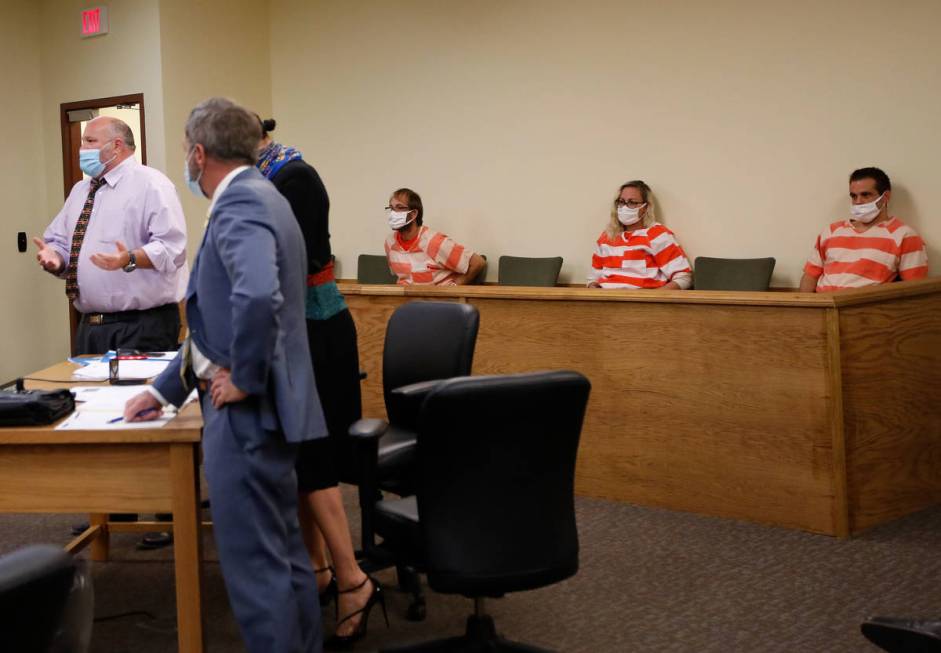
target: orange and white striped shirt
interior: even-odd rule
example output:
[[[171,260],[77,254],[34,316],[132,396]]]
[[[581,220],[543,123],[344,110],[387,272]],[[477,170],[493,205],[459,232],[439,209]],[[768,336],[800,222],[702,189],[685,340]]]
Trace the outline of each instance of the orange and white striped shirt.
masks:
[[[390,269],[398,278],[397,284],[408,285],[454,285],[453,277],[467,272],[470,260],[474,252],[457,243],[444,234],[422,226],[417,236],[409,241],[403,241],[397,231],[392,234],[385,240],[385,250]]]
[[[886,221],[873,226],[863,232],[857,232],[848,219],[830,224],[818,237],[813,250],[804,267],[804,271],[807,275],[818,278],[816,292],[823,292],[874,285],[890,282],[898,278],[908,280],[926,277],[928,273],[926,248],[920,236],[910,227],[894,216]]]
[[[692,271],[688,259],[671,231],[662,224],[654,223],[650,227],[623,232],[613,239],[605,232],[598,238],[588,279],[589,283],[596,282],[603,288],[659,288],[672,281],[677,283],[681,289],[688,289],[692,284]]]

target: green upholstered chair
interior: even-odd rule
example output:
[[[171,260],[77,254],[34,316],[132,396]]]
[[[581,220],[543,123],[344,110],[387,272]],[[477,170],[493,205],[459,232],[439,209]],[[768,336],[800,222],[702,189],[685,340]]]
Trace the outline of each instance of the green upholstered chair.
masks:
[[[747,259],[737,259],[702,257],[696,257],[694,267],[694,284],[695,290],[767,291],[775,264],[774,257]]]
[[[397,277],[391,273],[386,256],[382,255],[376,255],[362,254],[358,256],[357,275],[357,282],[361,284],[395,284],[397,281]]]
[[[508,256],[500,256],[498,266],[498,285],[551,287],[556,285],[563,261],[563,257],[549,257],[539,258]]]

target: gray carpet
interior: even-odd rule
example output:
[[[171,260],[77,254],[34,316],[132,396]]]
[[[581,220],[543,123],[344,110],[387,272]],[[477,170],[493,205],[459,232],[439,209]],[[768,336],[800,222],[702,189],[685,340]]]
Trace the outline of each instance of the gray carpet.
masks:
[[[844,541],[795,531],[581,498],[577,501],[582,567],[577,577],[552,587],[491,601],[488,606],[504,636],[561,651],[672,651],[683,652],[774,651],[851,652],[876,650],[859,635],[859,622],[868,615],[935,615],[941,613],[941,508],[924,511]],[[102,653],[175,651],[175,615],[171,551],[141,552],[134,549],[135,535],[114,536],[111,563],[92,565],[97,615],[91,650]],[[428,619],[421,624],[405,621],[406,595],[388,592],[391,628],[387,629],[377,607],[370,620],[369,636],[355,649],[365,651],[461,633],[472,603],[459,597],[428,594]],[[215,653],[244,651],[228,603],[210,538],[208,538],[204,599],[209,649]],[[34,542],[66,543],[74,516],[65,515],[0,515],[0,553]],[[379,573],[381,582],[394,585],[394,572]],[[332,631],[332,607],[325,612],[325,629]],[[152,614],[108,619],[131,610]]]

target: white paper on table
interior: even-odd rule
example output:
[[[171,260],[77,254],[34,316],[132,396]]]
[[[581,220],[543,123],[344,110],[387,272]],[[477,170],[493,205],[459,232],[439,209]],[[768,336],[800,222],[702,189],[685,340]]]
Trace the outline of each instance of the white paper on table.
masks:
[[[166,369],[170,359],[165,360],[123,360],[119,361],[118,378],[124,380],[146,380],[157,376]],[[98,361],[77,369],[73,373],[73,378],[87,380],[107,380],[109,376],[109,363]]]
[[[73,378],[85,380],[107,380],[109,377],[109,367],[107,362],[95,361],[73,371]]]
[[[124,407],[128,400],[140,393],[147,392],[141,384],[136,386],[102,386],[99,392],[85,391],[82,395],[83,399],[76,398],[77,403],[76,410],[81,411],[89,410],[117,412],[119,414],[123,413]],[[168,410],[174,410],[172,406]]]
[[[83,403],[99,403],[104,402],[110,405],[119,406],[123,406],[126,401],[144,391],[142,385],[130,386],[96,385],[98,386],[77,386],[70,389],[75,397],[76,402]]]
[[[127,401],[142,392],[146,392],[144,385],[123,386],[100,385],[96,386],[77,386],[70,389],[74,396],[77,403],[76,410],[122,410]],[[195,388],[183,402],[183,406],[197,400],[198,394]],[[167,406],[164,410],[174,411],[173,406]]]
[[[122,420],[113,423],[114,419],[122,415],[122,411],[77,410],[57,426],[55,430],[113,430],[159,428],[163,426],[175,417],[176,413],[164,413],[159,419],[139,422],[127,422]]]

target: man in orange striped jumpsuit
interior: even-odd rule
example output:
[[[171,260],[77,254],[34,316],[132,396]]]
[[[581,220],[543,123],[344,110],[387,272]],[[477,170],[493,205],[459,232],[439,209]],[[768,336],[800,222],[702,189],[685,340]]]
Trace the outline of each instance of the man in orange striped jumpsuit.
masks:
[[[925,244],[915,230],[887,212],[892,191],[889,177],[880,168],[870,167],[856,170],[851,174],[849,182],[851,217],[831,224],[818,236],[813,250],[805,265],[799,289],[804,292],[824,292],[875,285],[900,280],[920,279],[927,276],[928,268]]]

